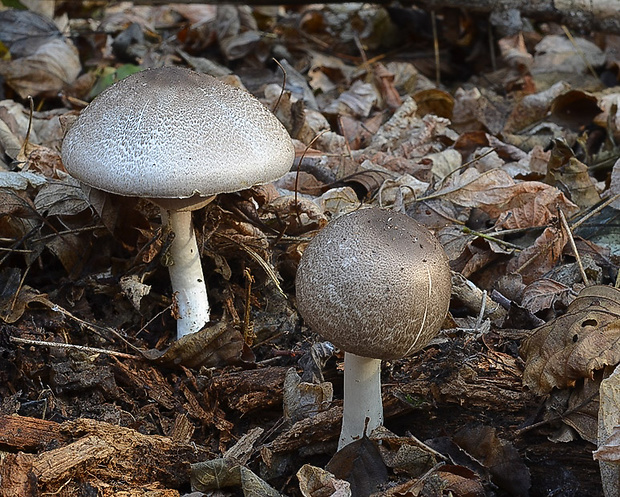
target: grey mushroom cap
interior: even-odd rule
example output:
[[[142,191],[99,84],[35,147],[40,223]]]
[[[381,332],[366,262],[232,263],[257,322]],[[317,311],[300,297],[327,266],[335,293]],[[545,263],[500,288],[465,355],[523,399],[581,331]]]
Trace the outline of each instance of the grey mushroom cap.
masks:
[[[437,335],[448,310],[451,292],[451,276],[447,257],[441,245],[429,230],[406,215],[375,208],[367,208],[345,215],[328,224],[307,246],[299,264],[296,280],[297,307],[306,323],[316,332],[343,350],[360,356],[381,359],[402,358],[419,350]]]
[[[123,79],[100,94],[82,113],[63,139],[62,160],[69,173],[90,187],[125,196],[168,198],[202,197],[237,191],[276,180],[289,171],[294,159],[294,148],[289,134],[276,117],[248,92],[225,84],[212,77],[179,67],[164,67],[140,72]]]

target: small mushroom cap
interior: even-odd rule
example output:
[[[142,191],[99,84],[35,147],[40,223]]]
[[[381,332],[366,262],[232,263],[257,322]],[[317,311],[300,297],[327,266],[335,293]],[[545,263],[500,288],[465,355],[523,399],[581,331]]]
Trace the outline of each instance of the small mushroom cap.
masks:
[[[276,180],[289,171],[294,159],[294,148],[290,136],[276,117],[248,92],[225,84],[209,76],[178,67],[165,67],[143,71],[129,76],[104,91],[84,110],[64,138],[62,150],[63,163],[70,174],[89,186],[119,195],[158,198],[175,198],[202,197],[237,191]]]
[[[406,215],[375,208],[367,208],[345,215],[328,224],[309,244],[303,254],[297,271],[296,290],[298,311],[311,328],[343,350],[361,356],[380,359],[401,358],[418,351],[437,335],[448,310],[451,292],[451,276],[447,257],[440,243],[425,227]]]

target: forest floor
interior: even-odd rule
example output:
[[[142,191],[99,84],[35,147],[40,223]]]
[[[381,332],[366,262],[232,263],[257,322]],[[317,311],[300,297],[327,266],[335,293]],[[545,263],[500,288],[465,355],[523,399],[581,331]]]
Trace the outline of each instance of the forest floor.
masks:
[[[282,7],[185,4],[135,5],[129,2],[34,2],[0,10],[0,350],[0,496],[82,496],[369,496],[603,496],[598,457],[615,471],[620,415],[609,410],[618,387],[611,374],[620,362],[620,111],[620,35],[529,19],[502,19],[446,7],[431,13],[420,8],[363,4],[320,4]],[[139,70],[166,65],[189,67],[250,91],[273,111],[295,141],[296,159],[292,170],[275,183],[221,196],[193,214],[212,310],[212,321],[200,332],[176,342],[175,303],[165,262],[169,240],[162,230],[159,210],[147,201],[83,190],[65,169],[60,156],[64,126],[107,86]],[[343,355],[303,322],[295,307],[295,271],[306,245],[331,219],[366,206],[404,212],[433,231],[449,256],[453,287],[450,311],[438,336],[418,354],[381,364],[386,428],[337,452],[343,397]]]

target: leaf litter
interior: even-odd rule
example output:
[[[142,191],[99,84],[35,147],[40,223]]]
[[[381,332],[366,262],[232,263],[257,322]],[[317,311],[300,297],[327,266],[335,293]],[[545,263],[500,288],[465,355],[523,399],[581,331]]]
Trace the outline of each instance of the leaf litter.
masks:
[[[617,477],[619,415],[614,409],[613,371],[620,362],[618,297],[620,176],[619,34],[574,32],[552,23],[536,22],[504,37],[500,20],[460,10],[442,9],[433,16],[420,8],[335,4],[283,7],[181,4],[159,5],[57,3],[54,13],[6,8],[0,11],[0,74],[4,78],[0,108],[0,439],[8,451],[0,464],[4,495],[47,493],[118,495],[201,495],[238,490],[242,495],[461,495],[547,495],[543,489],[567,495],[600,495]],[[221,196],[195,215],[198,242],[207,271],[215,319],[198,333],[175,343],[175,303],[166,274],[168,239],[156,210],[149,202],[89,191],[65,173],[59,154],[64,128],[106,86],[142,68],[173,64],[187,66],[249,90],[273,110],[295,140],[296,162],[292,171],[275,183]],[[449,255],[454,286],[451,310],[441,335],[416,356],[383,364],[386,427],[336,453],[342,410],[342,354],[299,320],[293,299],[295,269],[307,243],[328,221],[363,204],[403,211],[434,230]],[[433,52],[433,21],[441,33],[438,52]]]

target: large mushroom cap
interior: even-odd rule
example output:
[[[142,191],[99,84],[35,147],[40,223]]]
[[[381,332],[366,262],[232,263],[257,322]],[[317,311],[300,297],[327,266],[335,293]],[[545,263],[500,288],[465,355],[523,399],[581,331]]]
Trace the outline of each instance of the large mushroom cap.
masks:
[[[163,198],[183,198],[237,191],[278,179],[290,169],[294,158],[293,144],[283,125],[253,96],[242,90],[225,84],[209,76],[178,67],[164,67],[136,73],[122,80],[101,93],[81,114],[65,136],[62,149],[63,162],[69,173],[91,187],[125,196]]]
[[[451,292],[451,277],[447,257],[441,245],[427,229],[406,215],[370,207],[345,215],[328,224],[308,245],[299,264],[296,280],[297,303],[299,311],[311,328],[343,350],[361,356],[380,359],[391,359],[404,357],[418,351],[437,335],[448,310]]]

